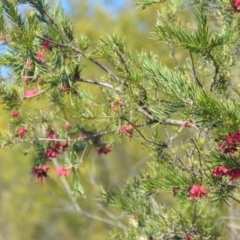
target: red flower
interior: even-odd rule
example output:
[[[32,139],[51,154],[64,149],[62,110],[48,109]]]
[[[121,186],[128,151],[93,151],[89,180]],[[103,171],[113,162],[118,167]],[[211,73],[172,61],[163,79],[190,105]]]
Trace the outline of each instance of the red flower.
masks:
[[[237,132],[233,133],[229,133],[224,141],[218,138],[214,140],[217,142],[219,142],[219,146],[218,144],[217,150],[226,154],[228,153],[232,153],[232,154],[236,152],[238,147],[240,146],[240,132]]]
[[[116,102],[112,102],[110,103],[111,109],[114,113],[115,110],[116,112],[117,106]]]
[[[54,134],[50,134],[47,138],[52,139],[57,139],[57,134],[53,133]]]
[[[59,150],[64,151],[65,151],[65,150],[68,146],[68,142],[66,141],[61,141],[63,142],[58,142],[55,146],[54,148],[58,151],[58,150],[61,151]]]
[[[235,144],[239,145],[240,143],[240,132],[236,132],[234,133],[229,133],[227,136],[226,140],[227,144]]]
[[[18,129],[18,136],[21,138],[23,138],[28,131],[25,127],[20,127],[22,128]]]
[[[66,91],[69,91],[70,89],[71,88],[67,85],[65,84],[60,87],[60,91],[64,91],[62,92]]]
[[[119,105],[121,108],[124,107],[124,102],[121,98],[119,101]]]
[[[116,111],[118,106],[119,107],[121,108],[124,107],[124,103],[122,99],[121,99],[117,102],[112,102],[110,103],[111,109],[112,111]]]
[[[212,173],[213,175],[213,176],[217,177],[228,176],[230,177],[230,181],[233,181],[238,179],[239,177],[240,179],[240,169],[232,169],[230,170],[224,166],[217,166],[219,167],[215,167]]]
[[[179,130],[180,131],[181,131],[185,128],[187,127],[194,128],[197,130],[198,130],[198,127],[191,121],[185,121],[181,126]]]
[[[202,197],[206,195],[206,190],[204,186],[197,185],[193,185],[190,191],[189,190],[190,194],[189,199],[192,200],[193,200],[198,197]]]
[[[14,117],[19,117],[19,112],[15,110],[13,112],[12,110],[11,116]]]
[[[70,175],[70,170],[66,168],[62,167],[61,167],[57,169],[57,174],[60,176],[66,176]]]
[[[107,155],[106,154],[112,151],[112,146],[106,146],[104,147],[103,147],[99,149],[98,148],[98,153],[99,155],[103,154]]]
[[[62,141],[64,142],[60,142],[56,143],[54,147],[50,148],[49,147],[45,153],[45,156],[50,158],[54,158],[58,156],[56,155],[58,155],[60,151],[65,151],[68,146],[68,142],[66,141]],[[53,134],[48,137],[48,138],[52,139],[56,139],[55,136],[56,138],[56,134]]]
[[[121,126],[120,131],[121,132],[126,134],[127,136],[132,137],[133,136],[133,132],[134,128],[132,124],[128,123],[127,125],[123,126]]]
[[[230,2],[235,12],[239,11],[240,9],[239,10],[240,4],[240,0],[230,0]]]
[[[45,156],[51,158],[55,158],[58,154],[59,153],[57,149],[55,148],[51,148],[47,150],[45,154]]]
[[[224,166],[217,166],[219,167],[215,167],[212,173],[213,175],[213,176],[217,177],[221,177],[228,174],[228,169]]]
[[[37,88],[36,88],[32,90],[26,89],[25,92],[25,98],[31,98],[39,94],[40,92],[41,91]]]
[[[41,51],[37,51],[36,54],[36,61],[38,64],[42,64],[45,60],[45,56],[43,52]]]
[[[239,177],[240,179],[240,169],[231,169],[233,170],[229,170],[227,175],[230,177],[230,181],[233,181],[238,179]]]
[[[53,50],[52,49],[52,48],[49,41],[46,41],[48,40],[52,40],[50,37],[46,36],[45,37],[47,40],[43,40],[41,44],[40,44],[46,52]]]
[[[67,131],[71,126],[69,123],[65,123],[64,127]]]
[[[191,236],[189,234],[186,238],[186,240],[193,240],[195,239]]]
[[[43,184],[44,182],[45,184],[45,180],[47,176],[47,173],[50,168],[48,165],[43,165],[45,166],[36,166],[32,169],[34,170],[32,171],[35,176],[36,180],[37,183],[38,181],[39,177],[40,178]]]

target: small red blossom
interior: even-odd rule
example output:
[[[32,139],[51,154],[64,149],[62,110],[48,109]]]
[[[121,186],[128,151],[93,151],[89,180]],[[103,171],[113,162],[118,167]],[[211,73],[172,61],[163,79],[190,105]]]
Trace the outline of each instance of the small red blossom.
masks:
[[[234,11],[237,12],[240,10],[240,0],[230,0],[232,6]]]
[[[55,146],[54,148],[58,151],[65,151],[68,146],[68,142],[66,141],[61,141],[63,142],[58,142]]]
[[[35,166],[32,171],[33,172],[33,176],[34,174],[36,179],[36,184],[38,181],[39,178],[43,184],[44,182],[45,184],[45,180],[47,176],[47,173],[50,168],[48,165],[45,165],[41,166]]]
[[[108,145],[110,146],[101,147],[103,148],[98,149],[98,153],[99,155],[103,154],[107,155],[106,154],[112,151],[112,146]]]
[[[60,91],[64,91],[63,92],[71,90],[69,89],[71,88],[67,85],[63,85],[60,87]]]
[[[229,133],[225,139],[216,138],[215,141],[219,143],[217,150],[226,154],[228,153],[233,154],[237,151],[237,147],[240,147],[240,132],[236,132],[232,133]]]
[[[124,107],[124,102],[121,98],[119,101],[119,105],[121,108]]]
[[[225,143],[227,142],[223,142],[219,144],[217,148],[218,151],[221,152],[225,153],[226,154],[231,153],[229,154],[234,154],[237,150],[237,146],[235,144],[233,145]]]
[[[111,109],[113,112],[117,110],[117,106],[116,102],[112,102],[110,103]]]
[[[23,127],[22,127],[18,129],[18,136],[21,138],[23,138],[26,134],[28,132],[27,128]]]
[[[36,54],[36,61],[38,64],[42,64],[45,60],[45,56],[43,52],[41,51],[37,51]]]
[[[191,121],[185,121],[181,126],[179,130],[180,133],[184,128],[188,127],[193,128],[195,128],[197,131],[198,129],[198,127]]]
[[[25,98],[31,98],[39,94],[40,92],[41,91],[37,88],[36,88],[32,90],[26,89],[25,92]]]
[[[60,176],[66,176],[70,175],[70,170],[64,167],[59,167],[61,168],[57,168],[57,174]]]
[[[213,176],[217,177],[221,177],[227,175],[229,170],[224,166],[217,166],[217,168],[216,166],[212,172]]]
[[[193,185],[190,191],[189,192],[190,194],[189,199],[192,200],[193,200],[198,197],[202,197],[206,195],[206,190],[204,186],[197,185]]]
[[[127,136],[132,137],[133,136],[133,132],[134,128],[132,124],[128,123],[127,125],[123,126],[121,126],[120,131],[121,133],[125,133]]]
[[[55,148],[51,148],[49,149],[45,152],[45,156],[51,158],[55,158],[58,154],[59,153],[57,149]]]
[[[233,170],[229,170],[227,175],[230,177],[230,181],[232,181],[236,180],[240,178],[240,169],[231,169]]]
[[[50,38],[51,37],[45,36],[45,39],[47,39],[42,41],[40,45],[41,45],[46,52],[48,52],[52,50],[52,48],[50,42],[46,40],[53,40]]]
[[[227,136],[226,140],[227,144],[235,144],[239,145],[240,143],[240,132],[236,132],[234,133],[229,133]]]
[[[15,110],[13,112],[12,110],[11,116],[14,117],[19,117],[19,112]]]
[[[124,102],[121,98],[120,100],[116,102],[112,102],[110,103],[111,109],[112,111],[116,111],[118,107],[123,108],[124,106]]]
[[[47,138],[52,139],[57,139],[57,134],[53,133],[54,134],[50,134]]]
[[[195,239],[191,236],[189,234],[186,238],[186,240],[193,240]]]
[[[46,150],[45,155],[45,156],[49,158],[53,158],[57,157],[57,156],[60,152],[64,152],[68,146],[69,146],[67,141],[61,141],[63,142],[58,142],[53,146],[55,147],[51,147]],[[48,138],[52,139],[56,139],[57,135],[55,134],[50,134]]]
[[[65,123],[64,128],[64,129],[68,130],[71,126],[69,123]]]

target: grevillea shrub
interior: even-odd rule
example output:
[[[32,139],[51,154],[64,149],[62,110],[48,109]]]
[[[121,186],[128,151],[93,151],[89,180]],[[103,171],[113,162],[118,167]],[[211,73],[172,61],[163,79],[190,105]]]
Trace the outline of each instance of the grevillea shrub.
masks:
[[[223,209],[236,207],[240,202],[239,189],[240,167],[240,126],[239,49],[239,1],[197,0],[154,1],[150,0],[139,1],[137,6],[143,9],[155,3],[159,13],[150,35],[155,42],[168,48],[171,63],[165,66],[161,59],[161,52],[137,52],[126,45],[122,37],[116,34],[100,36],[98,41],[91,43],[84,33],[79,38],[75,35],[70,21],[58,5],[51,9],[44,0],[26,0],[12,1],[2,0],[0,4],[0,43],[9,46],[0,58],[0,64],[11,68],[11,80],[1,77],[0,97],[1,103],[9,114],[9,126],[0,138],[0,148],[21,144],[33,158],[30,175],[42,188],[48,184],[50,174],[63,183],[76,211],[83,215],[117,227],[111,231],[112,239],[182,239],[190,240],[230,238],[239,227],[233,210],[227,218]],[[124,184],[113,189],[103,189],[99,199],[103,206],[111,206],[121,212],[123,217],[121,221],[116,217],[104,218],[86,212],[79,207],[79,197],[87,196],[87,190],[82,186],[81,175],[85,159],[90,158],[88,153],[95,154],[99,159],[103,159],[117,152],[119,147],[126,148],[129,141],[139,141],[149,155],[147,165]],[[92,70],[92,65],[103,72],[95,79],[89,79],[86,74],[86,66]],[[25,15],[20,14],[18,4],[28,4],[33,8]],[[114,158],[110,161],[119,161],[131,157],[121,153],[119,159]],[[165,205],[161,199],[167,195],[171,202]],[[100,98],[92,89],[93,84],[98,87]],[[232,223],[230,227],[226,219],[230,219]],[[136,146],[135,153],[140,150]]]

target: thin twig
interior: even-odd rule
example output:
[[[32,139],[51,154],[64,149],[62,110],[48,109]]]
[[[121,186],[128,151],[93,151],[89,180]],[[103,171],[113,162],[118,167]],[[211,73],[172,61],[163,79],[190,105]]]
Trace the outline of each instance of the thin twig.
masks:
[[[127,64],[124,59],[123,57],[117,48],[116,46],[114,49],[114,50],[119,58],[124,67],[127,74],[130,75],[130,72],[128,68]]]
[[[124,119],[133,126],[133,127],[139,134],[144,140],[148,142],[156,145],[166,147],[167,149],[168,145],[166,143],[162,143],[156,142],[145,137],[138,128],[138,125],[134,124],[129,120],[124,117],[122,118]]]
[[[176,67],[177,67],[177,69],[183,73],[184,73],[183,67],[182,69],[175,55],[175,51],[173,46],[170,42],[166,42],[167,45],[170,53],[170,55],[173,59]]]
[[[191,172],[189,171],[191,171],[185,164],[181,159],[180,157],[177,157],[177,160],[180,162],[182,166],[178,165],[183,171]]]
[[[204,169],[202,165],[201,152],[195,140],[194,139],[190,139],[190,142],[192,142],[197,150],[198,154],[199,161],[200,167],[199,173],[200,173],[202,179],[202,169],[204,172],[203,168]]]
[[[233,202],[231,199],[229,206],[228,205],[230,219],[229,220],[230,224],[229,222],[230,229],[230,233],[231,239],[232,240],[236,239],[237,234],[238,236],[236,229],[231,226],[234,226],[235,224],[235,220],[233,219],[234,213],[233,206]]]
[[[235,197],[235,196],[231,194],[229,197],[236,201],[238,203],[240,203],[240,199]]]
[[[98,85],[100,86],[109,88],[115,90],[117,92],[123,93],[123,91],[122,90],[118,88],[113,86],[113,85],[106,83],[95,80],[89,79],[78,78],[80,79],[74,79],[74,81],[77,81],[87,83]]]
[[[148,112],[145,110],[141,108],[139,108],[138,111],[140,112],[149,119],[153,121],[152,123],[156,123],[168,125],[178,126],[182,126],[186,121],[179,120],[173,119],[171,119],[159,120],[154,117]],[[186,125],[186,127],[191,127],[188,125]]]
[[[190,55],[190,57],[192,65],[193,75],[199,87],[200,86],[202,89],[203,87],[203,86],[199,80],[197,75],[194,62],[192,53],[193,52],[189,51]]]
[[[215,69],[213,79],[213,81],[210,87],[210,91],[212,92],[215,85],[216,85],[217,81],[217,76],[219,72],[219,65],[212,54],[211,53],[208,49],[205,49],[206,52],[211,59],[214,65]]]

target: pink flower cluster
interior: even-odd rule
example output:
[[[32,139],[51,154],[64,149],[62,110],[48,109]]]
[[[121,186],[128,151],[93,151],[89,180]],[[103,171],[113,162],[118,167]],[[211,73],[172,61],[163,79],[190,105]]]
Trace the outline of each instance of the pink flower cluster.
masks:
[[[23,127],[22,127],[18,129],[18,135],[20,138],[24,138],[27,132],[28,132],[27,128]]]
[[[35,177],[37,183],[39,179],[40,179],[42,183],[45,183],[45,180],[47,176],[47,172],[48,172],[50,168],[48,165],[45,165],[41,166],[35,166],[32,171],[32,172]]]
[[[13,112],[12,110],[11,116],[13,117],[17,117],[15,118],[19,117],[19,112],[15,110]]]
[[[240,0],[230,0],[231,3],[234,11],[236,12],[240,10],[239,8],[240,6]]]
[[[49,158],[53,158],[57,157],[57,156],[60,152],[64,152],[68,146],[68,142],[66,141],[62,141],[64,142],[57,142],[53,147],[49,145],[49,146],[45,153],[45,156]],[[55,133],[53,133],[48,136],[49,139],[57,139],[57,134]]]
[[[47,52],[51,51],[52,49],[51,45],[49,41],[46,41],[48,40],[52,40],[50,37],[46,36],[45,35],[45,39],[48,39],[46,40],[44,40],[42,41],[40,45],[41,45],[43,49]]]
[[[49,158],[53,158],[57,157],[57,156],[60,152],[64,152],[68,146],[68,143],[66,142],[59,142],[55,144],[54,147],[52,147],[48,148],[46,152],[45,151],[45,156]]]
[[[227,167],[223,166],[218,166],[214,168],[212,173],[214,177],[215,177],[219,178],[223,176],[227,176],[230,177],[230,181],[232,181],[236,180],[240,178],[240,169],[233,169],[229,170]]]
[[[190,200],[194,200],[196,198],[200,197],[204,197],[206,194],[206,190],[204,186],[198,185],[193,185],[190,191],[189,190],[190,195],[189,198]]]
[[[45,54],[41,51],[37,51],[36,54],[36,61],[38,64],[42,64],[45,60]]]
[[[111,102],[110,104],[111,108],[112,111],[116,111],[118,107],[123,108],[124,107],[124,103],[122,99],[118,100],[120,101]]]
[[[127,125],[121,126],[120,131],[120,132],[125,134],[129,137],[132,137],[133,136],[133,132],[134,128],[132,124],[128,123]]]
[[[227,175],[228,171],[228,169],[224,166],[218,166],[217,168],[216,166],[212,172],[213,176],[217,177],[221,177]]]
[[[63,127],[64,129],[69,130],[71,126],[68,122],[66,122]]]
[[[60,176],[66,176],[70,175],[70,170],[64,167],[61,167],[57,168],[57,174]]]
[[[198,130],[198,127],[191,121],[185,121],[181,126],[179,130],[180,131],[181,131],[185,128],[187,127],[192,128],[196,128],[194,129]]]
[[[98,149],[98,153],[99,155],[103,154],[107,155],[106,154],[112,151],[112,146],[108,145],[110,146],[105,146]]]
[[[40,92],[39,88],[36,88],[32,90],[26,89],[25,92],[25,98],[31,98],[39,94]]]
[[[227,139],[222,140],[218,138],[214,140],[217,142],[219,142],[219,144],[217,148],[218,151],[221,152],[226,153],[224,154],[231,153],[235,153],[237,151],[237,147],[239,147],[240,145],[240,132],[237,132],[233,133],[229,133],[226,138]]]

